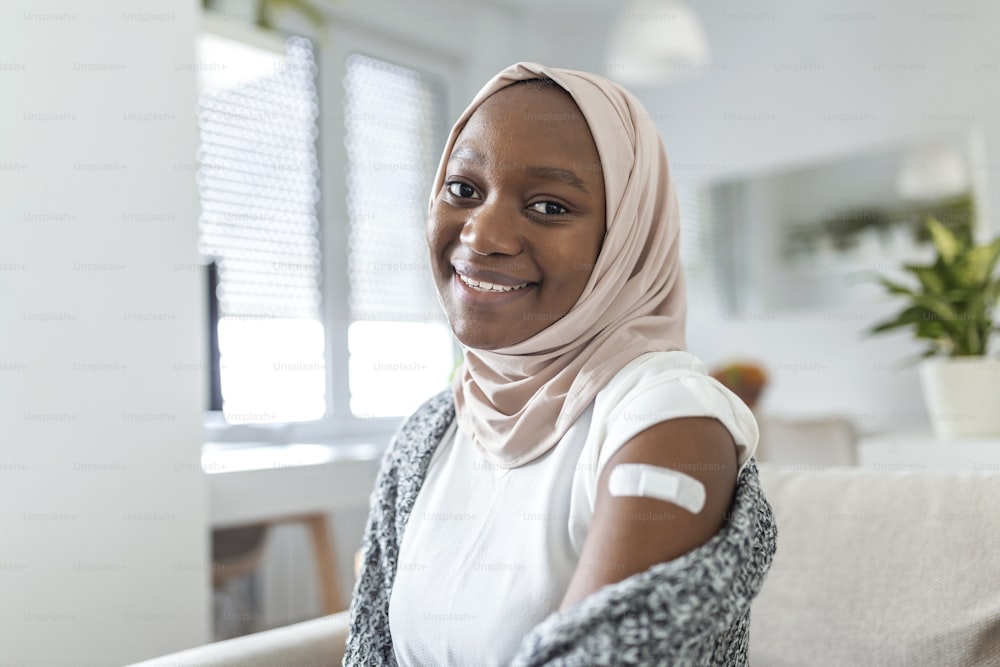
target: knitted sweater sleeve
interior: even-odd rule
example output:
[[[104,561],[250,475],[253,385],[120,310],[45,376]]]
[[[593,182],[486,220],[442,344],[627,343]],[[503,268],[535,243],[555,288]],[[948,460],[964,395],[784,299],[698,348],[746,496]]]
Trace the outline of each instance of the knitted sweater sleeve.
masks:
[[[349,626],[343,665],[396,665],[389,625],[389,600],[397,568],[399,547],[406,524],[435,449],[454,417],[454,409],[450,390],[446,390],[428,401],[403,423],[384,454],[370,501],[370,509],[362,546],[362,562],[349,609]]]

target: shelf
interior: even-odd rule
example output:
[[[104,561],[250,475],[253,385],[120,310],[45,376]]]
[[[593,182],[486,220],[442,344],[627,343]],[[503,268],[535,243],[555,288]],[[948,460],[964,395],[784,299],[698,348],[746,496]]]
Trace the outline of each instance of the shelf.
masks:
[[[945,441],[935,437],[933,433],[925,431],[914,431],[885,434],[861,438],[858,446],[859,462],[864,468],[905,472],[912,471],[991,473],[1000,472],[1000,437],[958,439]]]

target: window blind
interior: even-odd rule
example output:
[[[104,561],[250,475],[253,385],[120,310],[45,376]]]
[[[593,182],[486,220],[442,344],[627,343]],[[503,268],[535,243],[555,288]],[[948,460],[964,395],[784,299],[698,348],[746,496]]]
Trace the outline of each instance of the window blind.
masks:
[[[425,232],[430,185],[444,142],[445,87],[437,80],[420,71],[359,54],[353,54],[346,60],[345,105],[349,229],[348,258],[351,322],[348,333],[351,410],[354,415],[373,417],[406,415],[446,385],[454,362],[450,329],[445,324],[430,271]]]
[[[345,93],[346,146],[348,155],[349,271],[351,312],[353,321],[428,321],[442,318],[430,272],[425,239],[425,226],[430,185],[444,142],[445,95],[443,85],[419,71],[355,53],[346,60]]]
[[[310,41],[295,36],[285,41],[284,53],[216,37],[205,41],[202,56],[209,64],[223,64],[225,76],[216,77],[199,96],[200,143],[198,181],[202,206],[199,249],[218,262],[218,280],[220,376],[224,418],[231,423],[285,422],[318,419],[325,414],[326,375],[321,300],[321,250],[317,214],[318,190],[316,65]]]
[[[681,226],[681,257],[685,275],[686,288],[690,301],[714,298],[715,281],[714,277],[712,249],[713,245],[713,231],[711,209],[707,189],[692,179],[676,179],[675,184],[677,192]]]
[[[310,41],[294,36],[286,41],[286,53],[268,74],[232,88],[202,91],[199,107],[201,142],[198,178],[202,204],[201,227],[201,253],[219,258],[219,300],[221,316],[321,318],[321,263],[317,209],[318,196],[317,121],[319,109],[315,80],[316,66]]]

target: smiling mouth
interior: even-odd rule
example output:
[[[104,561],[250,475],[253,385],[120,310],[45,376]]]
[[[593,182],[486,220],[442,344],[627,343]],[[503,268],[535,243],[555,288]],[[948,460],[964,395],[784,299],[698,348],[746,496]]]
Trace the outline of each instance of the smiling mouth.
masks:
[[[531,284],[530,282],[523,283],[518,285],[510,286],[495,284],[485,281],[479,281],[465,276],[456,272],[459,279],[467,286],[475,290],[483,292],[502,293],[515,291],[523,289]]]

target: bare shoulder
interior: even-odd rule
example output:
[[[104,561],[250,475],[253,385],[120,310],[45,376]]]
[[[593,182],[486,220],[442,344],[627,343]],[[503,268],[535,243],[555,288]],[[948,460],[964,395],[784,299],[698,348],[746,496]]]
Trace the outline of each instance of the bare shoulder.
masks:
[[[726,427],[716,419],[707,417],[686,417],[661,422],[639,433],[618,450],[606,465],[599,479],[594,512],[578,566],[562,604],[562,609],[605,585],[620,581],[653,565],[674,559],[703,544],[721,529],[735,489],[738,464],[735,442]],[[700,511],[694,513],[677,504],[655,498],[611,494],[608,484],[610,473],[622,463],[641,463],[679,472],[694,479],[705,488],[705,502]]]

